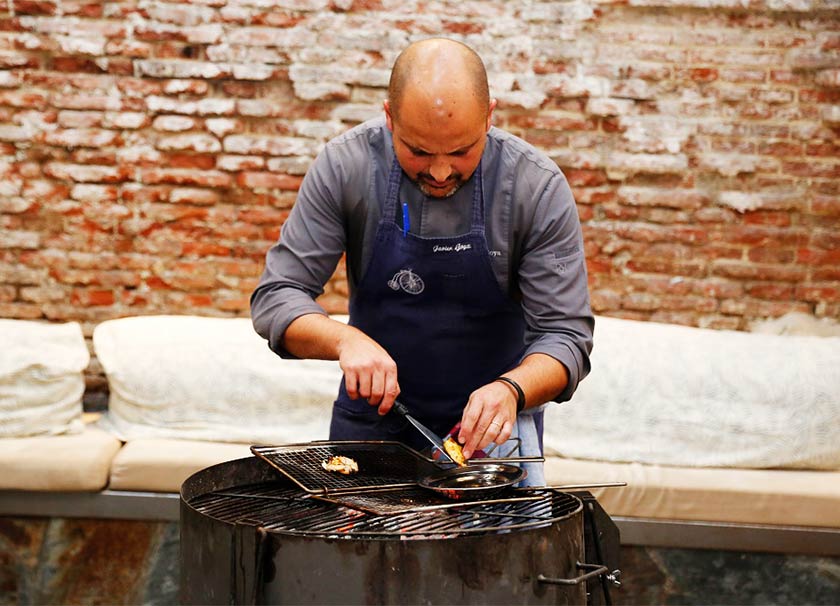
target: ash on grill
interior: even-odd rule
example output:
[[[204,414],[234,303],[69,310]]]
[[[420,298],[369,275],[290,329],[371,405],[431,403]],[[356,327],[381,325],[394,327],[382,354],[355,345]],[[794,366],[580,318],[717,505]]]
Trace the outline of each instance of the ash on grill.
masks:
[[[608,576],[617,569],[618,530],[589,493],[570,494],[550,489],[513,489],[502,498],[470,502],[450,502],[415,485],[377,489],[378,478],[399,483],[406,478],[394,477],[387,466],[366,477],[334,479],[340,485],[324,490],[312,476],[302,483],[302,473],[280,474],[262,458],[254,457],[220,464],[194,474],[181,488],[181,601],[186,604],[244,603],[303,604],[384,604],[388,603],[471,604],[609,604]],[[424,460],[409,453],[400,453],[417,462],[409,465],[408,474],[426,471]],[[364,491],[353,490],[346,482],[373,485]],[[337,455],[360,456],[343,445]],[[312,455],[319,467],[323,452]]]

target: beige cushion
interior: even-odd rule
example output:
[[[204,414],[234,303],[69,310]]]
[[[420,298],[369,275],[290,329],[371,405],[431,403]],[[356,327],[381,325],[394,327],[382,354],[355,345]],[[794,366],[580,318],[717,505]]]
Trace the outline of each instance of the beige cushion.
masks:
[[[547,457],[545,467],[547,484],[554,486],[575,483],[622,481],[627,483],[627,487],[591,489],[592,493],[610,515],[672,520],[707,521],[760,524],[830,527],[840,528],[840,471],[820,471],[687,468],[637,464],[623,464]]]
[[[81,433],[57,436],[0,438],[0,490],[52,491],[98,491],[106,488],[112,459],[120,448],[121,442],[110,434],[96,427],[86,425]]]
[[[157,438],[133,440],[125,444],[112,462],[110,480],[110,488],[114,490],[130,490],[160,492],[179,492],[182,483],[192,474],[207,467],[230,460],[251,456],[250,445],[240,444]]]
[[[53,324],[42,322],[0,319],[0,422],[0,438],[77,433],[82,432],[82,397],[85,386],[83,371],[89,364],[89,354],[80,325],[76,323]]]

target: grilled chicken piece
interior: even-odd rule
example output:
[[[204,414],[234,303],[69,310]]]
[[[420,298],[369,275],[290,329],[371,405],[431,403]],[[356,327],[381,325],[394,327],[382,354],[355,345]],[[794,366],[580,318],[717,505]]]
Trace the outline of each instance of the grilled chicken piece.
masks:
[[[456,440],[450,437],[444,441],[443,445],[446,452],[452,460],[460,466],[466,466],[466,460],[463,454],[462,447],[458,444]]]
[[[337,472],[346,475],[357,473],[359,469],[357,462],[350,457],[342,456],[331,456],[330,458],[322,462],[322,466],[326,471]]]

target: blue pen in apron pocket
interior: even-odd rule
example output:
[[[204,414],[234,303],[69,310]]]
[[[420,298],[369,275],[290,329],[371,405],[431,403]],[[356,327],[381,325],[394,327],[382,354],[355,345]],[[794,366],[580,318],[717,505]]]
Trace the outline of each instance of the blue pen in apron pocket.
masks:
[[[410,227],[410,220],[408,208],[408,204],[404,201],[402,204],[402,225],[403,237],[405,237],[409,231]]]

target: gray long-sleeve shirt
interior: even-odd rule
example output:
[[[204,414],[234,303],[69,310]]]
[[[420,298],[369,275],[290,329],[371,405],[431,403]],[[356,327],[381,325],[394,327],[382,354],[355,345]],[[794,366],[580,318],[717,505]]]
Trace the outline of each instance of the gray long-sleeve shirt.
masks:
[[[566,401],[589,371],[594,319],[590,308],[583,244],[578,214],[569,185],[557,165],[530,144],[493,126],[490,130],[481,163],[487,240],[493,268],[501,288],[522,305],[526,326],[526,354],[543,353],[561,361],[569,372],[569,385],[555,401]],[[280,239],[267,253],[265,270],[251,299],[251,314],[255,330],[267,340],[272,350],[284,357],[294,357],[282,347],[283,334],[290,323],[303,314],[326,312],[315,302],[345,250],[351,296],[367,268],[394,157],[391,135],[382,117],[357,126],[327,144],[305,176],[292,211],[282,227]],[[474,176],[450,198],[428,198],[406,177],[402,182],[399,201],[408,203],[411,231],[423,237],[445,237],[469,233]]]

